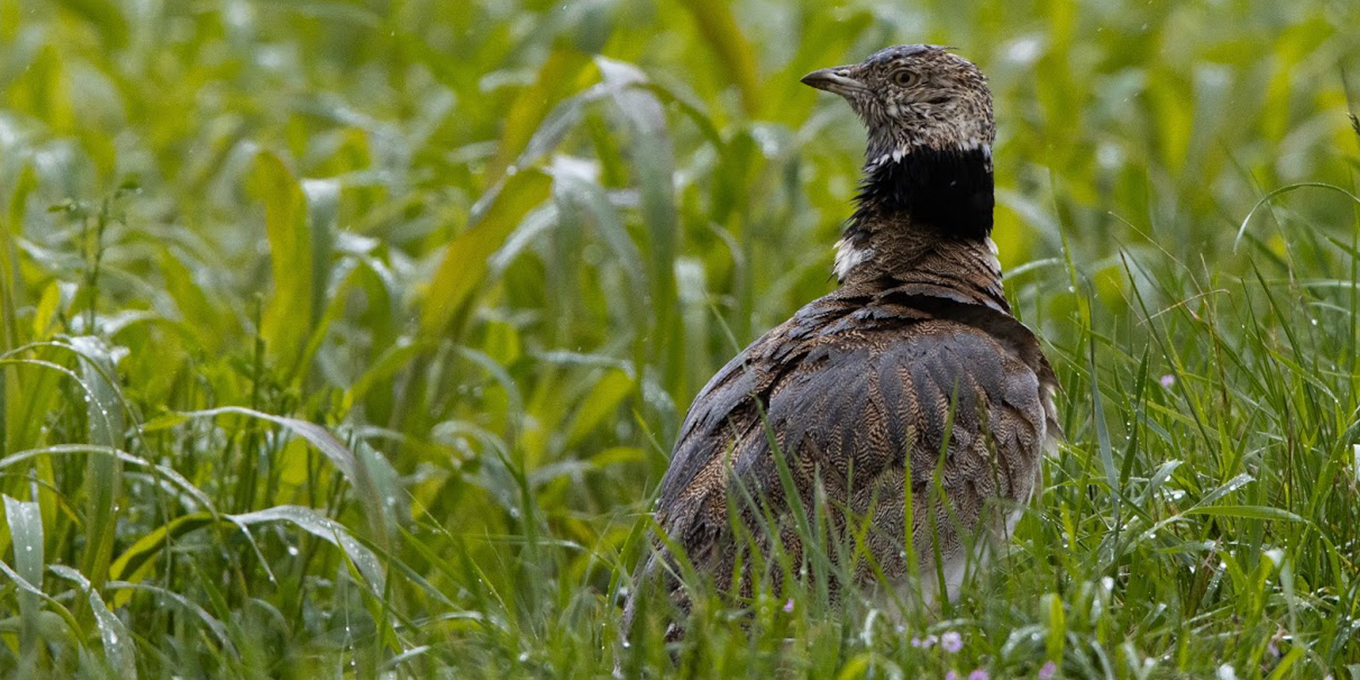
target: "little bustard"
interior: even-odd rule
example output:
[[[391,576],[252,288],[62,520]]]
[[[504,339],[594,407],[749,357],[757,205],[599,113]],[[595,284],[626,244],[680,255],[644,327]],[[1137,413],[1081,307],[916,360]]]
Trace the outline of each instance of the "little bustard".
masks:
[[[695,399],[681,428],[656,506],[656,523],[698,571],[712,577],[719,589],[746,597],[763,576],[778,590],[805,576],[812,550],[838,565],[853,583],[831,582],[832,596],[848,587],[875,584],[880,571],[894,587],[909,582],[908,554],[917,555],[923,598],[934,601],[942,584],[952,600],[971,565],[979,564],[998,540],[1005,540],[1039,483],[1040,458],[1059,432],[1052,401],[1057,382],[1034,334],[1014,318],[1005,297],[991,233],[994,197],[991,148],[995,135],[991,96],[984,76],[974,64],[935,45],[902,45],[881,50],[858,64],[818,70],[801,82],[844,97],[868,129],[862,185],[835,255],[839,289],[812,302],[746,348],[713,377]],[[676,559],[658,538],[644,558],[625,607],[625,632],[645,585],[661,585],[683,610],[693,597],[681,583]],[[770,558],[778,542],[798,573],[789,574]],[[824,517],[825,532],[799,531],[811,517]]]

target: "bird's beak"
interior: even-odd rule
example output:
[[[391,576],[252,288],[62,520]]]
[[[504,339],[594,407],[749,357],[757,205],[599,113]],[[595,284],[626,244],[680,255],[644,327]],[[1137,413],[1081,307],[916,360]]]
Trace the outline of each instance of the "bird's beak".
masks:
[[[839,66],[818,70],[810,73],[802,78],[801,82],[812,87],[823,90],[843,96],[848,96],[855,92],[866,89],[864,83],[849,76],[850,66]]]

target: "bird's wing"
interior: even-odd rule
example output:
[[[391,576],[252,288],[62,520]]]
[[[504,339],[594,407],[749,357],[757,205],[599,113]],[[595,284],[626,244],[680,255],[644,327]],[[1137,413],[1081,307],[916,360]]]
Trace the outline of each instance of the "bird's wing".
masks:
[[[727,526],[727,493],[732,481],[747,485],[756,497],[777,502],[783,497],[775,450],[782,454],[803,494],[811,490],[811,478],[867,481],[887,470],[902,470],[910,453],[913,486],[928,483],[938,462],[943,460],[942,480],[947,487],[973,483],[977,492],[1016,498],[1032,489],[1035,453],[1042,448],[1046,428],[1041,371],[989,330],[933,313],[860,307],[846,316],[844,306],[828,305],[802,313],[752,345],[715,376],[696,399],[685,422],[658,501],[658,521],[692,557],[702,556]]]
[[[941,463],[941,481],[947,490],[969,484],[984,495],[1010,498],[1027,497],[1033,483],[1034,464],[1047,430],[1038,375],[996,339],[974,328],[951,321],[919,321],[888,339],[868,338],[869,343],[830,347],[810,354],[802,370],[796,371],[774,391],[768,409],[768,422],[796,478],[811,479],[814,475],[848,490],[868,486],[885,471],[901,471],[909,462],[913,486],[927,485]],[[777,461],[766,442],[751,441],[738,455],[734,468],[740,479],[768,480],[777,477]]]

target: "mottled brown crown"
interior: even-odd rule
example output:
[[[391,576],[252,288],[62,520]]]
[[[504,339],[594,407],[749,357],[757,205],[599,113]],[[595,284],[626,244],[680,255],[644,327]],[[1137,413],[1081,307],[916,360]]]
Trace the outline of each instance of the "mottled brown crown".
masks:
[[[873,166],[896,160],[922,147],[939,151],[989,149],[995,137],[991,95],[984,75],[973,63],[938,46],[926,45],[898,45],[878,51],[860,63],[819,70],[804,76],[803,83],[843,96],[866,125],[868,136],[866,163]]]

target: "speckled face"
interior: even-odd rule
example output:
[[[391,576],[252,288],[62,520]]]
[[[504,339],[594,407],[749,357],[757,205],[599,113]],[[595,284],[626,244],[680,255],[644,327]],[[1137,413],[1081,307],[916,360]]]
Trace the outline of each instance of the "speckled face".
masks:
[[[988,154],[995,135],[991,97],[985,77],[974,64],[937,46],[921,45],[900,45],[881,50],[858,64],[823,69],[809,74],[802,79],[805,84],[844,96],[869,129],[867,163],[880,164],[892,158],[899,159],[917,147],[968,150],[983,148]]]

